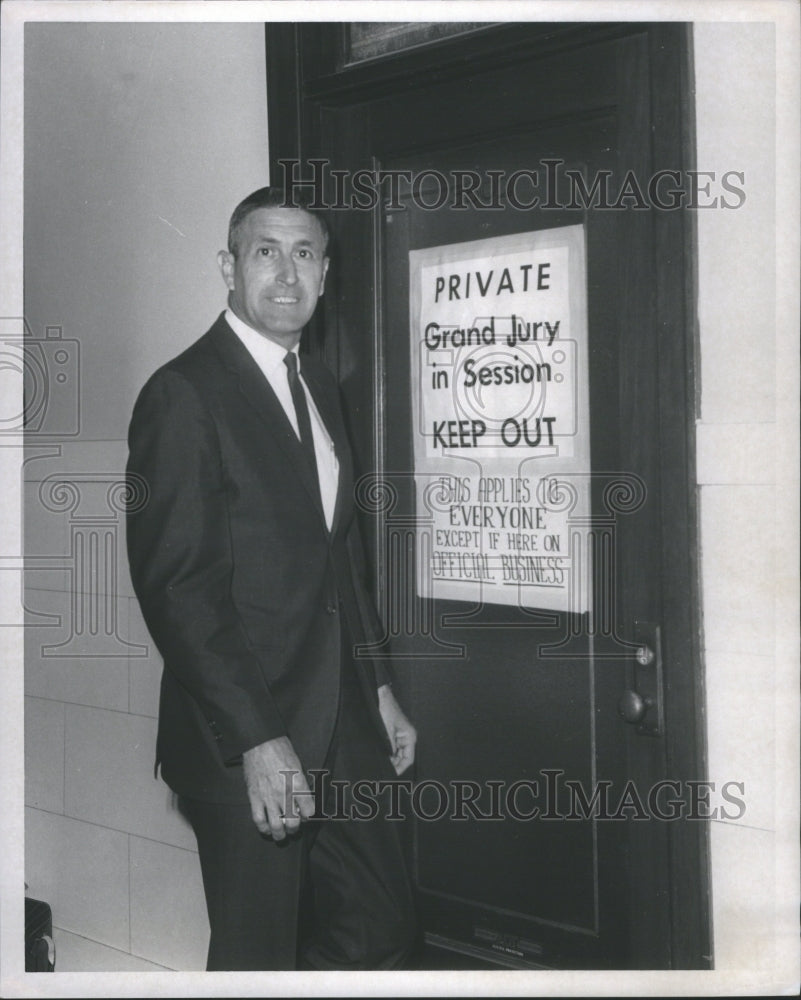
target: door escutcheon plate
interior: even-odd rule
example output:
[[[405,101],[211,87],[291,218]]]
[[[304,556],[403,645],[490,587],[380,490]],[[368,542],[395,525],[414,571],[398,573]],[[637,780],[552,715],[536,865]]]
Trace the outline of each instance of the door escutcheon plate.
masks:
[[[663,684],[663,668],[660,625],[635,619],[634,626],[634,638],[638,645],[634,661],[634,689],[648,707],[642,719],[636,724],[636,732],[641,735],[658,737],[664,735]]]

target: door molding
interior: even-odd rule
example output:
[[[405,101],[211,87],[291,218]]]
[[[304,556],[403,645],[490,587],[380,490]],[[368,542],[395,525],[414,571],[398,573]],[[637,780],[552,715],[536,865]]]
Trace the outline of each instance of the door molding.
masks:
[[[271,177],[279,180],[284,174],[277,160],[327,157],[337,135],[338,148],[348,148],[349,163],[336,166],[370,166],[366,103],[438,80],[457,79],[469,59],[471,73],[535,58],[539,55],[631,37],[647,52],[651,105],[643,110],[652,122],[650,155],[656,163],[684,172],[695,168],[695,146],[691,25],[653,23],[500,25],[337,70],[337,55],[341,41],[340,24],[266,24],[268,109]],[[701,631],[695,443],[697,350],[696,283],[697,240],[694,214],[686,209],[654,212],[657,287],[653,290],[657,331],[661,491],[663,627],[671,638],[670,661],[683,667],[665,678],[665,751],[667,775],[678,781],[706,780],[706,745]],[[711,968],[711,914],[708,822],[684,820],[665,823],[669,860],[669,967],[680,969]],[[365,277],[375,293],[370,307],[355,300],[353,290],[333,287],[317,325],[307,333],[307,348],[322,355],[344,381],[348,376],[348,359],[340,354],[340,328],[360,322],[375,330],[380,228],[375,212],[369,224],[341,225],[341,251],[358,254],[372,272]],[[356,406],[370,423],[370,432],[354,443],[362,453],[363,470],[381,468],[382,374],[372,387],[372,397],[358,396]],[[657,954],[647,939],[638,940],[635,920],[632,950],[640,967],[663,967],[665,948]]]

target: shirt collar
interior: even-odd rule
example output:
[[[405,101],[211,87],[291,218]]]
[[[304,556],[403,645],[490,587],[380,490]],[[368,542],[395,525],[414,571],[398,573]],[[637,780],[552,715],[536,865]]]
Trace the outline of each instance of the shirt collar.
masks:
[[[225,320],[234,332],[242,341],[262,369],[277,370],[284,365],[284,359],[287,353],[286,349],[258,332],[234,313],[231,309],[227,308],[225,312]],[[298,370],[302,369],[297,344],[292,350],[298,358]]]

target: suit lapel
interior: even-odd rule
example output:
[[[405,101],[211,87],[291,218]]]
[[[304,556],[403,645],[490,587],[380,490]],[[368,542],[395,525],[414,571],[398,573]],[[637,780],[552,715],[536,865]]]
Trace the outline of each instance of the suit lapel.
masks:
[[[247,349],[221,316],[210,331],[214,345],[226,368],[236,376],[239,389],[267,426],[275,439],[283,449],[289,463],[296,469],[320,516],[324,529],[328,532],[320,497],[319,485],[314,482],[313,474],[296,434],[277,396]],[[303,377],[305,371],[301,362]]]

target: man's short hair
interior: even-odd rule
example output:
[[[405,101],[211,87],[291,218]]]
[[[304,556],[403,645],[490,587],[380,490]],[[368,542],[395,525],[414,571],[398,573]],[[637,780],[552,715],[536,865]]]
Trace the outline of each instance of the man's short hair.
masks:
[[[264,208],[298,208],[317,219],[322,231],[324,248],[327,248],[329,240],[329,228],[324,212],[319,208],[312,207],[315,192],[310,192],[302,188],[296,191],[287,192],[283,188],[266,186],[254,191],[238,204],[231,215],[228,232],[228,251],[236,257],[238,250],[240,229],[246,218],[254,211]]]

